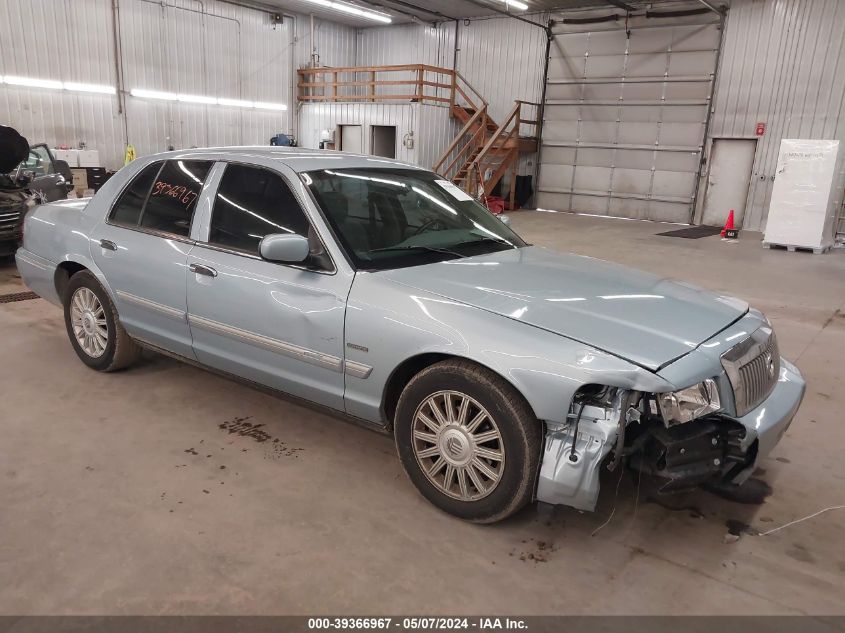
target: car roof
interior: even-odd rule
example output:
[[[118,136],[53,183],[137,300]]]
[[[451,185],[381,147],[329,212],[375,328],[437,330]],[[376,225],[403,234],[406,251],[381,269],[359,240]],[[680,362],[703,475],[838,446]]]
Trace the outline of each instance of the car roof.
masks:
[[[167,152],[144,157],[148,160],[196,157],[206,159],[211,158],[221,160],[257,158],[275,160],[286,165],[298,173],[328,168],[359,168],[363,167],[378,168],[396,168],[424,170],[419,166],[392,159],[369,155],[362,155],[330,150],[323,150],[293,147],[255,146],[233,146],[229,147],[195,148]]]

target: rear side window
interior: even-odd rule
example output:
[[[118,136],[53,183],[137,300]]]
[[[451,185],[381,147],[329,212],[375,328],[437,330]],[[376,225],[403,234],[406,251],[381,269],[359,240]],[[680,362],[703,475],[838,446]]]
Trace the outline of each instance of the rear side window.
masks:
[[[293,233],[308,237],[309,222],[289,187],[279,175],[265,169],[229,163],[218,188],[213,208],[209,238],[209,243],[250,253],[257,254],[260,241],[265,235],[277,233]]]
[[[136,226],[139,221],[144,203],[163,162],[157,162],[149,165],[140,172],[126,189],[113,207],[110,219],[113,223],[131,226]]]
[[[208,161],[172,160],[166,162],[156,178],[141,217],[140,226],[146,228],[182,236],[189,235],[192,214],[208,173],[213,163]]]

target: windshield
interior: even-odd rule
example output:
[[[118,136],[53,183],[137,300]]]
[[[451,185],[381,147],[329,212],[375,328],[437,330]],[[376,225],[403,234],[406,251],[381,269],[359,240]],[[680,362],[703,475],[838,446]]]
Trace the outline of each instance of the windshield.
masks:
[[[409,266],[523,247],[527,244],[489,211],[456,186],[433,173],[414,169],[361,168],[357,169],[329,169],[304,173],[303,177],[346,251],[358,268],[377,270]]]

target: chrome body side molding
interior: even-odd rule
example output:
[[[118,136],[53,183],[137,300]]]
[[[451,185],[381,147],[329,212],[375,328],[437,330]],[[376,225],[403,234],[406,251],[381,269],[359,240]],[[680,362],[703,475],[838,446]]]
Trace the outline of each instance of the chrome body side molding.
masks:
[[[342,372],[343,360],[338,357],[295,345],[276,339],[264,336],[201,317],[189,313],[188,320],[190,326],[204,329],[222,335],[293,358],[307,362],[314,365],[338,372]]]
[[[169,317],[184,321],[186,317],[185,312],[135,295],[118,289],[116,293],[119,298],[130,303],[152,310]]]
[[[365,379],[369,377],[373,370],[371,366],[353,361],[346,360],[344,363],[344,369],[346,374],[357,378]]]

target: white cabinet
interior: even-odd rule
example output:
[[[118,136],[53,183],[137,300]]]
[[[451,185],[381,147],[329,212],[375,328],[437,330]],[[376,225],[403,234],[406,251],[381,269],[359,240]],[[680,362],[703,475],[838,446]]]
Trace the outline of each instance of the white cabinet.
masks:
[[[79,150],[79,167],[101,167],[98,150]]]
[[[837,212],[841,205],[845,180],[840,142],[835,140],[809,140],[783,139],[781,144],[765,233],[764,243],[823,250],[831,246],[834,240],[834,223]]]

